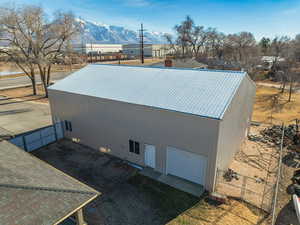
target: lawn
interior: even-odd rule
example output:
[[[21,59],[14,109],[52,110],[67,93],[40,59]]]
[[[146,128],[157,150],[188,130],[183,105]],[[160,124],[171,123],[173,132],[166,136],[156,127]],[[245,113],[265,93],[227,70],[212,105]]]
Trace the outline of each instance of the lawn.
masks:
[[[254,108],[252,120],[255,121],[265,123],[270,123],[279,124],[283,122],[286,123],[293,123],[296,118],[300,119],[300,93],[293,93],[292,98],[290,102],[288,102],[288,92],[282,93],[276,88],[258,86],[257,88]]]
[[[260,210],[244,202],[233,199],[228,200],[227,204],[220,204],[208,198],[207,194],[204,194],[200,199],[181,191],[175,189],[169,186],[140,175],[135,176],[130,178],[129,183],[138,187],[140,191],[147,195],[156,202],[156,207],[160,213],[160,217],[163,217],[163,221],[167,221],[166,225],[194,225],[198,224],[205,225],[241,225],[239,224],[248,225],[254,225],[259,223],[264,224],[266,214]]]

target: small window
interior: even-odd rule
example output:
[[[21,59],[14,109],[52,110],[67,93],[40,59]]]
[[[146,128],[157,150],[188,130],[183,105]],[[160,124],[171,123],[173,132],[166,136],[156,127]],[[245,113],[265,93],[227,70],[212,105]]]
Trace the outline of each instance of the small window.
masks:
[[[65,129],[68,131],[72,132],[72,123],[71,122],[66,120],[65,123]]]
[[[135,142],[135,149],[134,149],[136,154],[140,154],[140,146],[139,142]]]
[[[65,129],[68,130],[69,130],[69,128],[68,121],[65,121]]]
[[[72,132],[72,124],[69,120],[69,131]]]
[[[134,152],[134,141],[130,140],[129,141],[129,150],[130,152]]]
[[[138,142],[132,141],[134,140],[129,140],[129,151],[136,154],[140,154],[140,143]]]

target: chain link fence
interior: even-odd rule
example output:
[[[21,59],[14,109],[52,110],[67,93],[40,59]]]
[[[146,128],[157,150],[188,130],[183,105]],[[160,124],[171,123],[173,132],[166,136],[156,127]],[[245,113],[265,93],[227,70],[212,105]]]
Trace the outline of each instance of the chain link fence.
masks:
[[[274,220],[275,208],[277,197],[278,192],[281,169],[283,147],[284,135],[284,126],[282,123],[278,146],[277,144],[273,146],[278,149],[277,150],[276,156],[273,156],[275,160],[275,164],[269,164],[267,170],[268,172],[266,176],[262,178],[252,177],[245,175],[240,174],[236,172],[229,170],[223,170],[219,169],[217,170],[216,185],[216,192],[228,196],[238,198],[267,212]]]
[[[217,169],[217,175],[216,192],[228,196],[238,198],[255,206],[264,210],[269,213],[272,211],[272,206],[275,190],[276,185],[274,183],[270,183],[266,181],[261,179],[257,179],[239,174],[235,172],[233,177],[229,176],[228,171]]]

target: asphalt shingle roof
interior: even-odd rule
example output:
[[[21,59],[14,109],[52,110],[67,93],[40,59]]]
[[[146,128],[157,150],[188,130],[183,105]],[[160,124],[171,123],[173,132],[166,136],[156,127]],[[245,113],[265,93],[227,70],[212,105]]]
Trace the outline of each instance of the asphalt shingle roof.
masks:
[[[161,68],[130,66],[101,65],[89,65],[53,85],[49,89],[62,91],[124,102],[168,110],[191,114],[218,119],[222,119],[224,112],[228,106],[237,89],[246,75],[246,72],[189,69]]]
[[[52,225],[70,213],[96,197],[99,193],[93,189],[67,175],[12,144],[6,141],[0,141],[0,225]]]

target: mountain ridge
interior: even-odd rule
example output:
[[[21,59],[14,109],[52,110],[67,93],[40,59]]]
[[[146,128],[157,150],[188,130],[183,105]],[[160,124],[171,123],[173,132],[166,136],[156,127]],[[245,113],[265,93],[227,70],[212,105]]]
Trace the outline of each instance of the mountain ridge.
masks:
[[[76,21],[80,26],[84,33],[79,37],[76,38],[75,42],[79,42],[84,41],[86,44],[91,42],[95,44],[124,44],[139,43],[139,36],[138,32],[128,29],[122,26],[109,25],[102,23],[85,20],[77,18]],[[159,44],[166,43],[164,36],[165,33],[161,32],[144,32],[144,40],[145,44]]]

